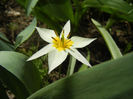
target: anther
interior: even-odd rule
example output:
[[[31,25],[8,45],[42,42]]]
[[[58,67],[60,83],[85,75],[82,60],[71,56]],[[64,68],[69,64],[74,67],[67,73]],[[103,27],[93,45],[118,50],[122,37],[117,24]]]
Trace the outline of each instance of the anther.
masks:
[[[64,29],[62,35],[61,40],[64,46]]]
[[[57,37],[59,37],[58,33],[54,30],[55,33]]]
[[[71,34],[69,31],[69,35],[68,33],[67,38],[69,38]]]
[[[54,37],[50,37],[54,40],[57,41]]]
[[[68,43],[72,40],[69,40],[65,43]]]

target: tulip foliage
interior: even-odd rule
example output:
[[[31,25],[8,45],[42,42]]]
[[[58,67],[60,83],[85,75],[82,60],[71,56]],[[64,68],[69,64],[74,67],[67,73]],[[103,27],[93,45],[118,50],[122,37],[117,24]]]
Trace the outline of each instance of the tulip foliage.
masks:
[[[31,15],[34,17],[29,25],[17,35],[13,43],[9,39],[4,33],[0,32],[0,97],[4,99],[8,98],[7,91],[6,89],[10,90],[13,95],[18,99],[115,99],[131,99],[133,96],[132,92],[133,88],[132,84],[133,82],[133,74],[132,70],[133,68],[132,64],[133,52],[123,53],[112,36],[111,32],[111,28],[113,24],[117,25],[118,22],[133,22],[133,6],[132,1],[128,0],[15,0],[25,9],[27,17]],[[100,62],[96,65],[90,62],[91,58],[91,51],[87,50],[87,46],[93,45],[99,37],[80,37],[81,34],[77,34],[84,29],[81,24],[84,16],[89,13],[90,15],[90,21],[92,26],[97,30],[105,44],[110,55],[110,59],[108,61]],[[47,69],[45,74],[49,75],[53,72],[57,71],[61,74],[65,69],[65,77],[58,80],[54,82],[44,86],[45,78],[44,74],[39,73],[46,70],[38,68],[41,63],[42,66],[46,65]],[[32,38],[33,34],[41,38],[37,43],[41,40],[44,44],[44,46],[37,46],[31,50],[27,49],[23,51],[21,51],[23,43],[27,42],[31,45],[34,45],[35,42],[30,42],[29,38]],[[95,12],[102,14],[106,14],[109,16],[107,20],[103,26],[99,21],[95,21],[100,19],[99,18],[91,16],[91,11],[93,8]],[[86,47],[88,55],[87,58],[83,55],[86,54],[79,51],[81,50]],[[44,23],[46,27],[37,26],[37,22]],[[68,55],[69,57],[70,60],[68,60]]]

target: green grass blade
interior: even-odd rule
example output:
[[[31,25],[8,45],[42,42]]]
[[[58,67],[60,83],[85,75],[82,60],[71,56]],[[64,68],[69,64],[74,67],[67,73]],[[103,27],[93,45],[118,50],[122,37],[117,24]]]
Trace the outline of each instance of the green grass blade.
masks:
[[[101,64],[97,65],[82,72],[75,73],[75,74],[66,78],[59,80],[52,84],[46,87],[41,89],[33,94],[29,97],[26,99],[132,99],[133,95],[132,93],[133,89],[133,84],[132,86],[133,80],[133,71],[132,73],[133,68],[132,63],[133,65],[133,60],[132,62],[133,57],[133,53],[131,53],[127,55],[122,57],[115,60],[108,61]]]
[[[122,55],[119,48],[118,47],[113,39],[109,33],[105,28],[101,26],[101,24],[96,21],[97,20],[92,19],[93,24],[94,24],[103,37],[106,43],[106,45],[107,45],[110,52],[113,58],[114,59],[115,59],[122,56]]]

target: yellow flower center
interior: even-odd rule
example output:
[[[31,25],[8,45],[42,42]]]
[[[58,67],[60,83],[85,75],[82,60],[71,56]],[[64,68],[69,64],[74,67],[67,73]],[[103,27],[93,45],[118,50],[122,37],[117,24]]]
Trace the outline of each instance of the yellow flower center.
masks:
[[[52,36],[53,42],[52,40],[53,44],[53,48],[54,46],[58,51],[62,51],[63,50],[68,49],[73,45],[73,41],[72,41],[69,39],[65,39],[64,36],[64,32],[61,38],[58,37],[60,36],[56,36],[54,39]]]

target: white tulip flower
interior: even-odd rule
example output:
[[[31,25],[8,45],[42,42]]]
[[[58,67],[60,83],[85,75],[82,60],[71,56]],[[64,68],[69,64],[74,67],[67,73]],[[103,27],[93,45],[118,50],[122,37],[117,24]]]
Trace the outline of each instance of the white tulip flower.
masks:
[[[48,53],[48,62],[49,70],[48,74],[49,73],[61,64],[67,57],[68,53],[78,60],[79,61],[91,67],[91,66],[84,56],[82,56],[78,50],[75,48],[82,48],[86,46],[91,43],[91,42],[95,40],[95,37],[94,39],[86,38],[75,36],[74,36],[70,38],[69,39],[70,33],[70,19],[65,25],[60,35],[60,36],[53,30],[42,28],[36,27],[37,31],[38,31],[41,38],[45,41],[49,43],[49,44],[45,46],[33,55],[26,61],[28,61],[38,58]]]

